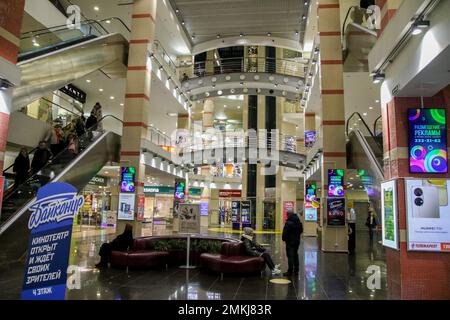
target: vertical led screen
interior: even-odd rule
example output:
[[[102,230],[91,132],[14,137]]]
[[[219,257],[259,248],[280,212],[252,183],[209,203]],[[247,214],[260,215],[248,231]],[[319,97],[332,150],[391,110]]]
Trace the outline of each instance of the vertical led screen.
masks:
[[[309,148],[313,146],[316,140],[316,131],[305,131],[304,139],[305,147]]]
[[[127,193],[125,192],[133,193],[135,190],[135,168],[133,167],[122,167],[121,170],[121,192]]]
[[[328,196],[331,197],[343,197],[344,195],[344,170],[340,169],[329,169],[328,172]]]
[[[306,184],[306,202],[311,202],[316,199],[316,185],[314,184]]]
[[[186,186],[185,180],[176,180],[175,183],[175,187],[174,198],[177,200],[184,200],[185,196],[185,184]]]
[[[408,109],[409,131],[409,161],[411,173],[448,173],[447,156],[447,141],[446,118],[446,109]]]

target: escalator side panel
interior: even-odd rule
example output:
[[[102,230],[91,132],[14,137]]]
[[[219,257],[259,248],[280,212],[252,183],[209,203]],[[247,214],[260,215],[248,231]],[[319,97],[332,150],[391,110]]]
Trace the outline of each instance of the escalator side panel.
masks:
[[[101,168],[109,161],[118,162],[120,149],[120,136],[111,132],[104,133],[78,157],[68,165],[62,173],[54,178],[51,182],[65,182],[74,186],[79,190],[83,189]],[[14,217],[1,226],[0,233],[0,262],[9,262],[16,261],[25,256],[28,243],[29,231],[27,227],[29,217],[31,213],[27,208],[33,203],[33,199],[14,215]]]

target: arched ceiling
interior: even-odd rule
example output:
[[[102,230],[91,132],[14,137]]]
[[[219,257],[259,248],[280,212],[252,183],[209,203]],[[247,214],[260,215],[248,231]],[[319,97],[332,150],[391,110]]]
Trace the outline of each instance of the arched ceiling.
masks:
[[[242,32],[243,36],[264,36],[294,41],[302,45],[305,30],[310,0],[197,0],[169,0],[180,22],[184,22],[184,27],[194,46],[219,38],[227,38],[239,36]]]

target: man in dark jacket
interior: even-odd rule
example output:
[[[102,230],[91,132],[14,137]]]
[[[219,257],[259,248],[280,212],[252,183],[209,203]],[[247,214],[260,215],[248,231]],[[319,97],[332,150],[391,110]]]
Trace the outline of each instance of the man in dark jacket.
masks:
[[[282,239],[286,244],[286,253],[288,260],[288,271],[282,275],[287,276],[292,276],[293,274],[298,275],[299,271],[299,260],[298,251],[300,243],[300,237],[303,231],[302,224],[298,216],[294,212],[290,212],[286,221],[283,231],[282,235]]]
[[[112,251],[127,251],[133,249],[133,226],[127,223],[125,226],[124,232],[115,238],[112,242],[108,243],[103,243],[99,250],[99,254],[102,260],[94,266],[97,268],[104,268],[108,267],[108,262],[109,264]]]
[[[35,151],[33,159],[31,163],[31,167],[33,175],[34,174],[38,172],[38,171],[48,164],[52,156],[52,153],[48,150],[46,141],[41,141],[39,144],[38,149]]]

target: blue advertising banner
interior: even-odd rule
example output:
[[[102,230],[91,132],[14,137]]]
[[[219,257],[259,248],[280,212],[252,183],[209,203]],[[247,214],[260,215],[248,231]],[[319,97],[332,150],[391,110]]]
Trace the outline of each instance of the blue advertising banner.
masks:
[[[31,214],[28,223],[28,227],[31,232],[29,242],[21,299],[28,300],[65,300],[65,295],[73,220],[75,216],[81,208],[84,202],[83,196],[78,196],[76,188],[66,183],[57,182],[48,184],[38,190],[36,202],[30,208]]]

